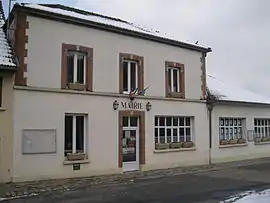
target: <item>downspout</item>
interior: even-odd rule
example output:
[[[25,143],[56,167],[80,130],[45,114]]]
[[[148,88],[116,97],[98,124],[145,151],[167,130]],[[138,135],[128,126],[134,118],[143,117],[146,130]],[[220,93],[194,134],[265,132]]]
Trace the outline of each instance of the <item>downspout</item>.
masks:
[[[210,99],[208,100],[207,101],[207,106],[209,118],[208,122],[209,126],[209,165],[213,164],[212,163],[211,160],[212,162],[211,152],[212,154],[212,116],[214,105],[214,101]]]

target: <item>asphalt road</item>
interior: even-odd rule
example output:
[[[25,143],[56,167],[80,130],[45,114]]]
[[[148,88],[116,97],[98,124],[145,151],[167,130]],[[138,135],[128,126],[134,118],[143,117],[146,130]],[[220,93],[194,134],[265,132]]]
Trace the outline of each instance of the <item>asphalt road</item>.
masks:
[[[78,189],[73,191],[54,193],[21,199],[16,199],[9,201],[4,201],[4,203],[8,202],[13,203],[163,203],[167,203],[171,202],[176,203],[218,203],[232,195],[239,192],[250,190],[270,189],[270,176],[268,172],[270,167],[270,163],[253,166],[243,167],[219,171],[206,172],[189,175],[184,175],[156,178],[147,177],[147,178],[135,180],[134,182],[124,183],[112,186],[98,186]]]

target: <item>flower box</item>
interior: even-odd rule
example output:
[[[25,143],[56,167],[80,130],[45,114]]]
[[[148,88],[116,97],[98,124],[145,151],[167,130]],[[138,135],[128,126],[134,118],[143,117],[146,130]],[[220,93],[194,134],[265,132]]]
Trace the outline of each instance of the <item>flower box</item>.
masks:
[[[86,154],[82,153],[71,153],[67,154],[67,159],[70,161],[82,160],[86,159]]]
[[[69,89],[78,90],[85,90],[86,88],[85,84],[77,83],[69,83],[68,85]]]
[[[264,138],[261,138],[261,142],[270,142],[270,138],[266,137],[262,137]]]
[[[229,143],[229,141],[227,140],[220,140],[220,145],[228,145]]]
[[[246,143],[246,140],[243,138],[239,138],[237,143],[242,144]]]
[[[238,142],[238,140],[236,139],[231,139],[233,140],[229,140],[229,144],[237,144]]]
[[[183,143],[181,142],[177,143],[179,142],[175,142],[170,144],[170,148],[174,149],[177,148],[181,148]]]
[[[165,143],[161,144],[155,144],[155,149],[160,150],[165,149],[169,149],[170,145],[169,143]]]
[[[183,148],[190,148],[194,146],[194,143],[191,141],[186,141],[188,142],[184,142],[182,145]]]

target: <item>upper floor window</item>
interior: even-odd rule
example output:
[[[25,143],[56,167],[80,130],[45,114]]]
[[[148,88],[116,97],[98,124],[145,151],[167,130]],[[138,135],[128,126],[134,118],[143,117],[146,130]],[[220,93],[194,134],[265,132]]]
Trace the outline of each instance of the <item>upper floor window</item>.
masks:
[[[184,69],[184,65],[179,63],[171,62],[167,62],[169,61],[165,62],[165,77],[166,85],[165,83],[166,89],[166,96],[169,97],[185,98],[185,86]]]
[[[4,78],[0,77],[0,107],[2,107],[2,101],[3,97],[2,99],[3,91],[3,79]]]
[[[63,44],[62,47],[62,72],[61,87],[64,88],[72,89],[77,90],[85,90],[92,91],[92,86],[93,58],[93,49],[91,48],[84,47],[75,45]]]
[[[263,138],[265,137],[269,138],[270,136],[270,119],[254,119],[254,129],[255,137]]]
[[[120,93],[129,93],[136,90],[139,92],[139,91],[144,89],[143,64],[143,57],[129,54],[122,54],[121,52],[120,57],[120,68],[119,85],[119,89]]]

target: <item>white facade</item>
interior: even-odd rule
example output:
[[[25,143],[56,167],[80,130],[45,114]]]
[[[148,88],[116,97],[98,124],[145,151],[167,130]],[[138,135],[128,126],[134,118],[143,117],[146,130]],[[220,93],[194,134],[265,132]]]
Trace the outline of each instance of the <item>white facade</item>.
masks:
[[[140,166],[141,170],[165,168],[179,166],[207,164],[209,160],[208,132],[207,109],[204,101],[200,100],[203,94],[201,89],[202,81],[201,59],[202,53],[144,40],[98,30],[58,22],[35,17],[28,16],[29,27],[27,31],[28,39],[27,47],[28,55],[25,60],[27,64],[27,87],[15,87],[14,112],[14,168],[13,177],[14,181],[20,181],[53,178],[61,178],[116,173],[123,172],[123,168],[119,167],[119,123],[118,118],[121,105],[117,111],[112,108],[114,100],[123,101],[128,101],[128,97],[119,94],[119,53],[126,53],[138,55],[144,57],[144,87],[150,86],[145,96],[136,98],[136,102],[141,102],[143,107],[140,111],[145,112],[145,153],[145,163]],[[93,48],[93,92],[61,90],[61,73],[62,43],[78,45]],[[185,116],[192,117],[191,133],[194,146],[186,149],[155,150],[154,116]],[[64,154],[64,122],[66,113],[81,114],[87,115],[86,126],[86,152],[88,159],[80,162],[80,170],[74,172],[72,164],[79,162],[66,162]],[[22,131],[27,129],[38,130],[47,129],[56,130],[55,152],[47,153],[23,154],[23,139]],[[185,65],[185,100],[165,98],[165,61],[174,61]],[[152,108],[149,112],[144,108],[147,102],[151,102]],[[27,143],[31,146],[33,140]]]

